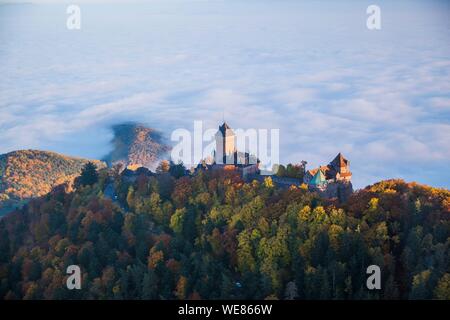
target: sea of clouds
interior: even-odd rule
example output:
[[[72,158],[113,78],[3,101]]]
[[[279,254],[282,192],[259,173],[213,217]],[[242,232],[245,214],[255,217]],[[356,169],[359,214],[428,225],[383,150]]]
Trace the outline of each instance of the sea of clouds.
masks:
[[[179,128],[193,129],[193,120],[203,120],[206,127],[216,127],[224,118],[233,128],[280,128],[280,157],[282,163],[308,161],[308,168],[327,163],[340,151],[350,160],[355,187],[361,187],[385,178],[399,178],[450,188],[450,7],[447,1],[390,2],[377,1],[381,8],[382,30],[371,31],[366,28],[366,9],[370,1],[237,1],[154,1],[130,5],[102,3],[97,5],[81,2],[81,30],[67,30],[66,4],[0,5],[0,153],[29,148],[50,150],[77,156],[100,158],[110,150],[111,125],[127,121],[138,121],[160,130],[169,138],[172,130]]]

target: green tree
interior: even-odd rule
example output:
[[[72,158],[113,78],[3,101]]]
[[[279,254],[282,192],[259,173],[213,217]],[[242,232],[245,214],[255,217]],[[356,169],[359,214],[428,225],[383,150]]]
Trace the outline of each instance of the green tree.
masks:
[[[92,185],[98,182],[98,174],[97,169],[95,164],[91,162],[87,162],[84,166],[81,171],[81,173],[77,180],[77,185],[80,186]]]
[[[437,285],[434,291],[434,295],[436,299],[445,300],[450,300],[450,273],[445,273],[439,280]]]
[[[170,160],[169,168],[168,172],[175,178],[177,179],[185,175],[186,173],[186,169],[182,162],[180,162],[177,164],[176,164],[171,161]]]
[[[238,247],[237,251],[238,267],[241,273],[250,272],[254,272],[256,268],[256,263],[255,259],[253,255],[253,251],[251,241],[251,236],[248,232],[244,231],[238,235]]]
[[[180,234],[182,233],[183,229],[183,224],[185,219],[186,211],[188,211],[184,208],[180,208],[182,209],[176,209],[175,213],[171,216],[170,221],[170,227],[175,233]]]
[[[278,169],[276,173],[277,176],[282,177],[286,176],[286,168],[285,166],[280,164],[278,167]]]
[[[152,269],[148,269],[143,278],[142,287],[142,299],[148,300],[152,300],[157,298],[157,279],[155,274]]]

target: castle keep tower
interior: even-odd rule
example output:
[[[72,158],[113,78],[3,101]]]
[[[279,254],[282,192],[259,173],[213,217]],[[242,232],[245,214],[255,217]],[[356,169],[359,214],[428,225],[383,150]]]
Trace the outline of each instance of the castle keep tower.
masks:
[[[236,137],[234,132],[225,121],[219,128],[215,136],[216,142],[216,146],[215,159],[216,163],[221,164],[234,163],[234,155],[236,151],[235,141]]]

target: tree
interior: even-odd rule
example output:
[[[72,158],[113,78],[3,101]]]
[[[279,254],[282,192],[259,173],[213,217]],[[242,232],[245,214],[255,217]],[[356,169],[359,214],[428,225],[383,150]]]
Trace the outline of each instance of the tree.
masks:
[[[265,187],[270,189],[274,187],[274,185],[271,177],[269,176],[267,177],[265,177],[264,180],[264,185]]]
[[[162,160],[156,169],[157,174],[158,173],[162,173],[169,172],[170,168],[170,162],[167,160]]]
[[[148,267],[151,269],[155,269],[160,263],[164,261],[164,255],[163,251],[159,250],[155,247],[152,247],[149,254],[148,263]]]
[[[211,247],[212,253],[217,257],[221,256],[223,253],[223,247],[222,236],[219,229],[218,228],[214,228],[212,233],[211,235],[207,237],[209,243]]]
[[[417,274],[413,277],[412,290],[410,294],[410,299],[423,299],[430,298],[429,293],[429,282],[431,274],[431,271],[428,269]]]
[[[126,200],[127,204],[130,209],[134,209],[135,205],[135,195],[133,186],[130,185],[128,189]]]
[[[171,161],[170,162],[170,166],[168,171],[173,177],[177,179],[185,175],[186,173],[186,169],[182,162],[180,162],[177,164],[176,164]]]
[[[251,226],[258,222],[257,218],[260,212],[263,208],[264,204],[260,196],[256,196],[252,201],[245,205],[243,207],[240,213],[241,215],[242,220],[246,226]]]
[[[26,300],[34,300],[38,298],[39,287],[37,283],[33,282],[29,283],[27,283],[27,288],[23,299]]]
[[[286,168],[286,174],[288,177],[295,178],[300,178],[301,167],[298,165],[294,165],[290,163],[289,163]]]
[[[289,163],[286,167],[283,165],[279,165],[277,170],[276,175],[280,177],[286,177],[299,179],[303,179],[303,178],[306,162],[301,161],[303,162],[300,164],[293,164]]]
[[[142,286],[142,298],[148,300],[152,300],[157,298],[157,279],[152,269],[149,269],[145,274],[143,279]]]
[[[292,281],[287,283],[285,291],[285,299],[288,300],[293,300],[298,297],[298,292],[297,287],[294,281]]]
[[[286,176],[286,170],[285,166],[280,164],[278,167],[278,169],[276,173],[277,176],[282,177]]]
[[[124,168],[124,164],[120,162],[118,162],[114,164],[113,163],[111,173],[113,178],[116,179],[118,178],[120,174],[123,170]]]
[[[251,237],[248,232],[244,231],[238,235],[238,249],[237,251],[238,267],[241,273],[247,272],[247,271],[251,272],[255,271],[256,267],[256,262],[253,256],[252,249],[251,241]]]
[[[90,162],[89,162],[84,165],[84,166],[81,171],[80,175],[77,179],[76,184],[77,186],[81,186],[92,185],[98,182],[98,174],[97,169],[94,163]]]
[[[181,300],[185,299],[187,290],[187,285],[188,281],[186,277],[181,275],[177,283],[176,288],[175,294],[178,299]]]
[[[176,209],[175,213],[171,216],[170,223],[170,228],[176,233],[181,234],[183,230],[183,225],[186,212],[186,209],[184,208],[180,209]]]
[[[189,197],[193,192],[193,189],[191,180],[187,177],[183,177],[177,180],[176,180],[174,189],[171,195],[171,197],[174,203],[178,208],[182,208],[186,203]]]
[[[445,273],[439,280],[437,285],[434,291],[435,298],[437,299],[446,300],[450,300],[450,273]]]

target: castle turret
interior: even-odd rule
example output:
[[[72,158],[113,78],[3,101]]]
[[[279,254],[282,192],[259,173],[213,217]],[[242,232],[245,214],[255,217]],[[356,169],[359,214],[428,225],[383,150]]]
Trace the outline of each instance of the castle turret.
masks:
[[[327,182],[325,176],[320,168],[319,168],[316,173],[313,177],[309,182],[309,185],[315,187],[320,187],[325,186]]]

